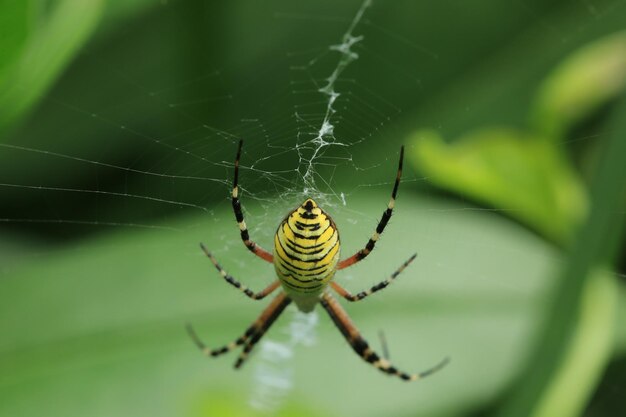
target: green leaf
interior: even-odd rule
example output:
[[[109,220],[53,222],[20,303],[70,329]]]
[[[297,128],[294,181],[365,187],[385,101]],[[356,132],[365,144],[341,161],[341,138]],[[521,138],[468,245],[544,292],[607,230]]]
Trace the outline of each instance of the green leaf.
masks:
[[[228,204],[216,209],[213,216],[191,217],[172,225],[179,230],[121,230],[49,253],[38,252],[24,267],[14,266],[0,278],[0,415],[38,415],[88,416],[134,415],[167,416],[200,416],[208,403],[233,415],[251,415],[250,400],[268,387],[257,375],[291,374],[292,389],[276,400],[276,411],[291,405],[318,415],[358,416],[403,415],[439,417],[454,415],[495,400],[521,368],[550,283],[549,272],[560,259],[554,248],[520,227],[493,213],[459,210],[460,206],[433,200],[401,188],[394,217],[371,256],[354,267],[338,272],[336,279],[352,291],[360,291],[385,278],[416,250],[419,258],[389,288],[362,302],[345,306],[373,348],[380,349],[375,334],[384,329],[393,363],[408,372],[426,369],[449,355],[451,363],[438,373],[413,385],[382,374],[357,357],[321,309],[315,345],[297,347],[291,360],[266,359],[260,347],[240,372],[232,370],[233,355],[214,359],[203,357],[184,332],[184,323],[190,321],[209,345],[216,346],[236,338],[268,302],[252,302],[223,281],[197,246],[203,240],[229,272],[254,289],[264,288],[274,276],[274,267],[254,257],[242,245]],[[341,232],[345,257],[364,245],[388,199],[388,190],[347,197],[348,209],[329,207]],[[264,208],[244,202],[253,239],[263,246],[271,247],[272,233],[284,213],[267,216]],[[283,342],[288,338],[294,312],[288,310],[266,337]]]
[[[616,318],[617,323],[626,323],[626,285],[624,285],[623,281],[620,281],[619,292],[618,307],[617,320]],[[616,354],[622,356],[626,355],[626,326],[617,326],[616,329],[617,332],[616,337]]]
[[[579,415],[595,387],[595,382],[610,356],[607,344],[612,335],[612,317],[615,313],[617,286],[596,282],[596,268],[613,265],[624,229],[624,217],[616,214],[625,211],[626,177],[626,143],[623,139],[626,134],[626,95],[614,112],[602,160],[598,164],[591,190],[591,211],[588,219],[579,232],[553,293],[546,319],[542,325],[539,335],[541,343],[537,345],[528,363],[528,371],[523,374],[510,400],[502,410],[502,415],[509,417],[557,415],[565,417]],[[580,377],[575,380],[577,396],[571,392],[569,377],[574,375]],[[574,359],[585,359],[586,363],[580,364]],[[579,398],[578,402],[572,400],[572,395]]]
[[[555,69],[541,87],[531,113],[533,127],[539,135],[547,139],[558,140],[563,139],[569,129],[591,115],[595,111],[618,97],[626,85],[626,32],[622,31],[588,44],[573,54]]]
[[[55,2],[50,12],[31,27],[27,37],[19,37],[20,41],[13,44],[13,53],[9,55],[11,61],[3,65],[4,70],[0,74],[0,132],[3,132],[41,98],[89,37],[97,25],[104,4],[103,0],[84,1],[80,0],[64,0]],[[14,16],[18,21],[24,19],[26,11],[22,5],[16,12],[12,3],[5,3],[2,8],[10,8],[8,16]]]
[[[28,36],[31,29],[32,7],[32,2],[20,0],[5,1],[0,2],[0,50],[3,54],[0,54],[0,86],[4,83],[5,74],[9,66],[19,53]]]
[[[617,283],[613,275],[605,271],[594,271],[588,280],[581,299],[579,324],[572,338],[571,344],[566,354],[560,359],[561,365],[553,377],[541,400],[536,406],[535,417],[567,416],[580,416],[600,380],[603,371],[611,356],[613,345],[614,330],[616,325],[617,289]]]
[[[510,129],[493,128],[476,131],[460,138],[453,143],[447,144],[433,131],[421,131],[414,134],[408,140],[409,147],[408,160],[419,170],[424,173],[430,183],[488,205],[528,225],[550,239],[560,243],[568,241],[575,227],[587,212],[585,192],[580,181],[563,155],[550,143]]]

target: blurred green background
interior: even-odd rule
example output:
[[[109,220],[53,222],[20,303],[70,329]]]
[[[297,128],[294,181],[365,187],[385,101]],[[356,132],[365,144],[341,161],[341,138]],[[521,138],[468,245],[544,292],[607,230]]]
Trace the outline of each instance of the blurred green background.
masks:
[[[0,416],[251,416],[616,416],[623,412],[626,387],[626,267],[623,236],[626,196],[626,2],[610,0],[558,1],[373,2],[354,29],[356,58],[335,83],[332,145],[318,148],[314,141],[329,104],[319,91],[342,58],[335,49],[363,4],[359,1],[291,2],[286,0],[210,2],[186,0],[0,1]],[[254,241],[271,248],[273,233],[284,215],[307,196],[318,198],[340,228],[344,257],[364,246],[389,198],[400,144],[406,145],[405,169],[394,216],[372,256],[337,275],[336,279],[354,293],[381,281],[415,251],[419,256],[392,287],[347,309],[372,346],[380,350],[377,332],[384,331],[394,365],[411,372],[426,369],[448,355],[453,361],[439,373],[412,385],[387,377],[360,361],[321,309],[306,342],[294,340],[305,320],[289,308],[241,371],[232,370],[233,356],[205,359],[185,334],[184,322],[192,322],[208,345],[219,346],[237,337],[267,304],[246,299],[223,282],[197,246],[204,241],[228,271],[255,290],[271,282],[274,268],[251,256],[241,243],[229,203],[233,159],[238,139],[245,139],[241,177],[246,218]],[[314,184],[303,180],[312,156]]]

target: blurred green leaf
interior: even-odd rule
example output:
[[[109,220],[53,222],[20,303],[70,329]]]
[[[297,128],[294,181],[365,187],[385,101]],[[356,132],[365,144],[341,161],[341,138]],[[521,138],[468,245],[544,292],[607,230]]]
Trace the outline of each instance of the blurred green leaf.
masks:
[[[306,407],[300,404],[289,402],[276,411],[260,408],[256,409],[250,406],[248,401],[240,396],[238,392],[226,392],[217,390],[208,394],[203,398],[197,400],[197,403],[190,405],[188,413],[183,414],[192,417],[260,417],[270,415],[277,417],[286,417],[290,416],[305,417],[313,417],[320,416],[331,417],[335,414],[323,413],[318,413],[314,411],[314,407]]]
[[[28,36],[32,21],[32,2],[20,0],[5,0],[0,3],[0,51],[3,51],[0,55],[0,85],[4,84],[7,69],[19,53]]]
[[[54,3],[46,15],[30,26],[29,33],[17,37],[18,41],[14,42],[7,58],[12,60],[2,65],[0,75],[0,132],[3,132],[43,96],[54,81],[58,77],[94,30],[99,20],[103,8],[104,0],[83,1],[79,0],[62,0]],[[25,19],[28,12],[26,4],[16,7],[15,2],[3,2],[0,12],[19,22]]]
[[[546,391],[541,401],[537,405],[533,416],[537,417],[568,416],[577,416],[581,415],[595,389],[612,354],[615,324],[619,323],[616,319],[617,295],[617,283],[612,273],[604,271],[594,271],[591,278],[587,280],[581,301],[579,322],[566,355],[561,359],[562,363]]]
[[[566,59],[563,63],[559,65],[543,84],[538,94],[536,102],[531,110],[532,124],[539,137],[556,141],[562,140],[569,129],[583,120],[591,116],[593,112],[617,98],[626,86],[626,32],[619,32],[591,43],[585,46]]]
[[[500,210],[530,226],[552,240],[561,243],[569,240],[576,224],[580,222],[587,210],[584,189],[562,153],[549,143],[510,129],[500,129],[492,128],[470,133],[447,145],[435,131],[421,131],[414,134],[406,141],[409,146],[408,159],[415,167],[426,175],[429,182]]]
[[[122,22],[139,14],[156,7],[166,5],[169,1],[139,0],[109,0],[106,5],[105,18],[109,24],[113,24]],[[173,1],[180,1],[178,0],[170,0]]]
[[[615,284],[602,291],[602,283],[592,283],[597,268],[607,265],[612,266],[624,231],[624,218],[621,214],[625,211],[626,177],[626,123],[626,95],[613,112],[606,146],[591,185],[591,209],[589,217],[579,232],[553,293],[553,299],[549,304],[549,310],[539,334],[540,343],[536,347],[528,363],[528,371],[524,373],[515,387],[511,400],[505,404],[501,415],[509,417],[544,416],[547,411],[565,417],[578,415],[595,388],[597,377],[609,359],[606,338],[612,336],[611,324],[617,289]],[[565,391],[569,381],[562,379],[569,375],[580,375],[581,371],[588,379],[577,380],[579,401],[572,404],[571,392]],[[594,325],[588,321],[595,321],[591,308],[599,309],[598,320],[605,315],[604,329],[591,330],[598,339],[590,338],[582,340],[586,333],[585,329]],[[579,354],[587,358],[587,363],[577,364],[571,360]],[[593,350],[597,354],[592,362],[588,354]]]
[[[617,323],[626,323],[626,285],[620,280],[618,306],[617,320],[616,318]],[[622,356],[626,355],[626,326],[618,325],[616,328],[617,333],[616,336],[616,354]]]
[[[158,416],[197,416],[199,404],[217,398],[234,398],[230,410],[245,409],[260,382],[254,375],[267,364],[257,354],[239,373],[232,370],[233,355],[217,359],[204,358],[187,338],[182,325],[190,320],[208,344],[217,345],[233,339],[258,315],[265,302],[253,303],[223,282],[196,245],[204,240],[228,271],[255,289],[264,287],[274,275],[273,267],[252,256],[242,245],[228,204],[223,204],[212,216],[192,217],[173,225],[182,232],[124,230],[49,253],[35,254],[27,266],[12,269],[0,279],[0,415],[40,415],[42,403],[50,415],[77,416],[145,415]],[[380,416],[393,409],[396,416],[447,416],[494,401],[520,369],[551,281],[548,273],[559,259],[553,248],[515,224],[486,212],[458,211],[459,207],[402,191],[397,203],[397,212],[373,254],[366,261],[340,273],[336,278],[352,291],[358,291],[386,277],[416,249],[420,256],[392,287],[364,302],[347,306],[352,317],[376,348],[375,332],[384,329],[395,365],[410,372],[425,369],[449,355],[453,360],[443,371],[414,385],[380,374],[357,357],[321,310],[318,341],[313,348],[299,347],[291,361],[277,365],[293,373],[294,388],[286,402],[340,416]],[[341,230],[344,255],[362,247],[388,198],[388,191],[347,197],[350,207],[362,208],[360,215],[337,207],[330,209]],[[266,247],[271,245],[271,234],[284,212],[267,217],[264,208],[245,202],[254,239]],[[288,326],[292,314],[288,311],[268,334],[268,338],[279,339]]]

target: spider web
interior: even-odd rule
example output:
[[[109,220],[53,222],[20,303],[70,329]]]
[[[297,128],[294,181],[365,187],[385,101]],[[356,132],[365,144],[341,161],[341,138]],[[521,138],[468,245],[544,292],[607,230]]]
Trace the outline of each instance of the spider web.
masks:
[[[328,47],[318,42],[312,48],[284,53],[283,60],[270,67],[277,75],[280,92],[257,91],[267,79],[265,74],[241,87],[232,88],[241,80],[225,81],[224,69],[211,70],[194,78],[166,86],[148,86],[130,73],[109,64],[107,78],[137,92],[133,99],[154,109],[153,120],[164,117],[164,135],[156,135],[147,130],[143,120],[136,120],[124,111],[134,103],[92,106],[82,103],[74,97],[60,97],[52,93],[45,103],[60,112],[73,114],[87,125],[124,138],[136,152],[133,160],[108,161],[63,151],[67,145],[59,135],[44,147],[30,144],[28,139],[1,145],[5,157],[24,156],[34,165],[63,166],[64,170],[83,169],[92,177],[122,177],[118,183],[84,186],[69,175],[48,183],[35,176],[11,181],[11,176],[19,177],[22,173],[9,170],[4,173],[0,186],[9,191],[29,195],[41,194],[40,203],[52,206],[56,196],[66,196],[84,204],[124,200],[145,202],[149,213],[140,217],[149,220],[151,213],[191,209],[211,214],[213,195],[228,195],[231,181],[234,153],[239,138],[245,141],[241,165],[244,200],[261,202],[263,212],[270,212],[277,193],[292,206],[311,195],[326,205],[345,204],[346,189],[337,187],[335,173],[338,168],[348,168],[356,173],[378,168],[383,162],[377,161],[375,166],[359,166],[354,163],[351,149],[371,137],[401,111],[378,91],[371,90],[356,78],[347,78],[344,73],[365,49],[356,51],[364,36],[354,34],[371,2],[366,0],[352,19],[309,16],[302,14],[275,12],[273,19],[294,25],[302,21],[330,22],[336,27],[348,25],[347,31]],[[3,222],[14,223],[77,225],[80,231],[89,231],[85,226],[173,228],[160,217],[151,222],[140,222],[138,218],[124,219],[120,213],[109,214],[104,210],[85,213],[84,218],[65,207],[50,207],[50,217],[4,217]],[[215,123],[206,116],[207,106],[209,111],[222,107],[223,122]],[[222,90],[209,97],[197,90]],[[257,224],[264,224],[263,213],[255,213]],[[250,95],[263,97],[256,107]],[[95,65],[106,65],[95,56]],[[285,169],[276,171],[277,160]],[[267,108],[280,109],[270,113]],[[201,187],[204,191],[194,194]]]
[[[11,195],[11,201],[27,201],[27,207],[2,207],[0,224],[10,234],[24,233],[42,240],[30,256],[46,254],[45,240],[79,240],[92,235],[130,229],[156,229],[176,235],[190,232],[190,226],[180,226],[180,218],[199,214],[216,223],[234,222],[228,209],[237,141],[244,139],[240,178],[245,215],[253,239],[268,248],[275,228],[287,211],[311,196],[329,212],[374,229],[377,220],[352,201],[367,189],[391,191],[400,143],[408,125],[418,126],[422,119],[451,137],[475,127],[483,104],[465,100],[466,118],[447,119],[445,102],[458,97],[444,93],[438,103],[421,103],[440,79],[462,77],[468,69],[455,66],[455,59],[430,48],[432,33],[413,28],[412,16],[402,16],[403,4],[393,6],[367,0],[317,6],[254,5],[230,10],[242,27],[250,19],[263,19],[267,38],[225,27],[214,39],[192,39],[214,49],[221,41],[237,47],[215,54],[219,59],[206,59],[191,70],[179,70],[169,62],[148,63],[164,65],[174,75],[147,77],[142,69],[124,65],[123,51],[112,63],[102,58],[107,39],[94,41],[79,57],[77,67],[94,67],[86,84],[111,84],[113,93],[92,99],[70,90],[86,91],[85,84],[73,85],[73,67],[45,99],[34,119],[52,109],[53,115],[77,121],[73,126],[59,126],[44,120],[43,129],[31,128],[16,133],[17,140],[0,143],[0,191]],[[317,317],[295,314],[290,321],[275,324],[277,331],[267,336],[254,359],[249,403],[269,414],[280,408],[294,384],[292,356],[299,346],[314,344]],[[206,233],[206,239],[218,245],[222,255],[244,251],[234,226],[231,234]],[[619,3],[584,1],[579,4],[592,19],[602,19]],[[507,211],[515,208],[480,209],[470,202],[455,209],[438,211],[440,223],[454,222],[460,211]],[[434,268],[480,283],[484,277],[441,259]],[[540,23],[548,37],[566,43],[570,36],[547,18]],[[471,251],[477,242],[492,250],[491,244],[461,231],[458,246]],[[403,174],[403,188],[424,182],[409,166]],[[27,259],[7,259],[2,271],[7,275]],[[522,1],[514,3],[521,13],[534,14],[534,3]],[[439,242],[435,226],[424,232],[429,240],[446,248],[449,242]],[[98,143],[94,150],[64,137],[82,137]],[[503,123],[521,123],[511,112],[494,117]],[[448,59],[447,73],[434,75],[431,69]],[[365,243],[366,236],[346,244],[348,253]],[[180,253],[201,255],[192,242]],[[377,151],[367,155],[359,149],[373,145]],[[210,22],[209,9],[199,11]],[[137,48],[128,51],[142,59]],[[152,46],[166,40],[156,37]],[[369,68],[380,68],[374,75]],[[591,136],[576,140],[591,141]]]
[[[160,79],[153,83],[135,78],[133,71],[100,61],[96,53],[99,44],[90,45],[85,55],[92,58],[90,65],[102,65],[108,70],[103,79],[123,89],[131,90],[133,103],[115,101],[94,105],[76,99],[77,95],[60,96],[52,92],[43,104],[60,113],[74,115],[81,127],[102,130],[93,134],[98,139],[114,136],[125,142],[130,156],[108,159],[106,146],[98,148],[105,156],[97,159],[78,146],[74,152],[66,152],[74,145],[65,142],[62,134],[53,133],[54,140],[41,144],[31,137],[37,130],[0,145],[4,163],[0,187],[8,193],[20,193],[33,199],[30,203],[39,215],[15,216],[19,209],[9,208],[1,220],[8,225],[34,223],[33,230],[39,230],[39,224],[50,226],[76,224],[80,233],[90,233],[102,226],[176,229],[169,214],[189,210],[214,215],[214,195],[224,195],[221,205],[226,204],[231,187],[233,160],[237,142],[244,138],[244,154],[241,160],[243,200],[261,202],[261,209],[253,214],[256,222],[274,224],[283,214],[285,206],[294,205],[311,195],[334,210],[350,210],[346,197],[365,187],[390,187],[398,149],[385,148],[386,154],[373,158],[358,155],[359,144],[386,143],[406,120],[401,111],[407,104],[429,93],[422,76],[430,64],[441,59],[438,54],[378,22],[386,7],[367,1],[360,4],[353,3],[330,15],[272,10],[266,18],[282,24],[281,29],[288,33],[304,23],[310,26],[326,25],[325,39],[297,38],[290,45],[298,45],[298,51],[282,49],[278,59],[253,73],[242,76],[230,72],[236,61],[166,84]],[[119,211],[93,210],[82,214],[54,204],[55,198],[75,198],[89,206],[102,202],[143,201],[149,209],[140,216],[125,215]],[[26,159],[20,166],[62,167],[65,177],[45,179],[35,172],[29,176],[7,162],[20,156]],[[621,2],[613,2],[607,6],[584,0],[580,5],[592,18],[601,19]],[[137,120],[127,109],[133,105],[150,107],[152,120]],[[464,124],[441,123],[438,127],[453,134],[466,128]],[[565,42],[568,35],[544,20],[545,29]],[[155,134],[147,126],[160,118],[166,119],[159,127],[165,133]],[[378,65],[384,70],[376,79],[362,69]],[[408,170],[402,182],[423,181]],[[519,1],[519,9],[534,13],[532,4]],[[78,181],[70,174],[74,168],[89,181]],[[388,43],[398,47],[400,53],[386,52]],[[362,178],[356,187],[344,177]],[[401,82],[379,86],[393,77]],[[371,177],[382,178],[387,175],[388,181],[368,181]],[[264,219],[275,207],[280,214]]]

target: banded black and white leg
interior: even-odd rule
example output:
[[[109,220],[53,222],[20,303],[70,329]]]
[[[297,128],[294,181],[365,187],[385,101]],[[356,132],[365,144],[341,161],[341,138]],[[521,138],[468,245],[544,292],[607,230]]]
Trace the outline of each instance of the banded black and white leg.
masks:
[[[400,152],[400,156],[397,174],[392,192],[391,198],[386,209],[383,214],[377,226],[375,231],[367,243],[365,247],[350,257],[338,262],[337,269],[340,270],[350,266],[360,261],[369,255],[374,248],[376,243],[379,239],[390,219],[392,215],[399,186],[402,174],[404,150],[404,146],[402,146]]]
[[[331,281],[330,286],[341,296],[347,300],[352,302],[359,301],[374,293],[379,291],[385,288],[396,279],[399,274],[416,258],[417,254],[414,254],[398,268],[395,272],[390,275],[390,277],[373,286],[369,289],[365,291],[362,291],[354,295],[349,292],[345,289],[339,284],[334,281]]]
[[[279,287],[280,283],[277,279],[260,292],[255,293],[246,286],[242,284],[232,276],[227,273],[221,266],[217,261],[210,251],[209,252],[202,242],[200,245],[205,254],[209,258],[224,280],[239,290],[251,299],[258,300],[262,299]]]
[[[334,297],[327,292],[322,295],[320,302],[323,307],[328,313],[336,326],[340,331],[353,349],[361,358],[383,372],[392,375],[396,376],[406,381],[415,381],[426,377],[436,372],[445,366],[448,362],[447,358],[435,366],[429,369],[419,373],[411,374],[401,371],[394,366],[386,359],[381,357],[374,351],[369,346],[358,330],[352,322],[347,314]]]
[[[246,330],[243,334],[232,342],[218,348],[212,349],[208,348],[204,342],[199,338],[190,323],[186,326],[188,334],[205,356],[216,357],[231,351],[240,346],[244,345],[244,350],[235,364],[235,368],[239,368],[245,360],[252,349],[279,316],[290,303],[291,299],[284,293],[279,293],[261,314]]]
[[[213,357],[221,355],[231,351],[239,346],[243,345],[257,330],[257,326],[255,321],[246,331],[246,332],[234,341],[228,344],[218,348],[212,349],[208,348],[202,341],[198,336],[192,326],[188,323],[186,327],[188,333],[191,338],[205,356],[209,356]]]
[[[251,240],[249,234],[244,218],[239,197],[238,177],[239,173],[239,163],[241,155],[243,140],[240,140],[234,166],[235,164],[233,187],[231,200],[233,209],[240,232],[241,238],[245,246],[254,254],[264,260],[271,263],[273,262],[273,255]]]
[[[271,305],[264,311],[260,318],[259,326],[257,332],[246,341],[243,350],[234,365],[235,368],[240,368],[247,359],[252,350],[267,331],[284,310],[291,302],[291,299],[282,291],[273,301]]]

